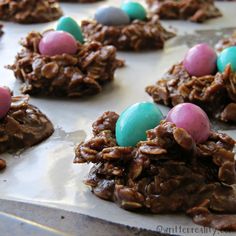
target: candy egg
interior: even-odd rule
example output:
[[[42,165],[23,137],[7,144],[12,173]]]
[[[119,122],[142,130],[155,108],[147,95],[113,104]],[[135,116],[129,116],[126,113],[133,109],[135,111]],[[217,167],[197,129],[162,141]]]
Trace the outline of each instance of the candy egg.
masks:
[[[43,55],[52,56],[56,55],[60,55],[64,53],[69,54],[75,54],[77,51],[77,43],[74,37],[68,33],[67,32],[59,31],[52,31],[48,32],[44,35],[39,44],[39,52]]]
[[[122,4],[121,9],[128,15],[131,20],[135,20],[136,19],[141,20],[145,20],[147,15],[145,8],[139,3],[137,2],[129,1],[131,2],[126,2]]]
[[[195,141],[197,143],[201,143],[207,140],[210,134],[210,123],[208,118],[205,112],[199,107],[193,104],[189,103],[183,103],[176,106],[170,110],[167,116],[166,120],[175,124],[177,127],[185,129],[192,137]]]
[[[59,19],[56,29],[58,31],[64,31],[70,33],[75,39],[81,43],[85,42],[84,41],[83,35],[80,27],[75,20],[70,17],[64,16]]]
[[[116,26],[129,24],[130,20],[128,15],[119,8],[110,6],[106,6],[98,9],[95,14],[95,20],[99,23],[103,25],[112,26]]]
[[[232,46],[225,49],[219,54],[217,61],[217,65],[218,71],[223,72],[226,66],[229,64],[231,65],[231,69],[235,72],[236,72],[236,46]]]
[[[199,77],[201,76],[213,74],[216,70],[216,63],[217,57],[216,53],[213,48],[211,48],[208,44],[204,43],[196,45],[190,49],[189,50],[186,54],[183,63],[184,67],[191,76],[195,76]]]
[[[142,103],[137,103],[127,108],[120,116],[116,124],[116,138],[118,145],[123,146],[134,146],[140,141],[146,140],[146,131],[153,128],[157,126],[163,118],[163,116],[160,110],[156,104],[149,102],[140,102]]]
[[[2,87],[0,87],[0,118],[2,118],[6,115],[9,110],[11,106],[11,95],[10,91],[6,88]]]

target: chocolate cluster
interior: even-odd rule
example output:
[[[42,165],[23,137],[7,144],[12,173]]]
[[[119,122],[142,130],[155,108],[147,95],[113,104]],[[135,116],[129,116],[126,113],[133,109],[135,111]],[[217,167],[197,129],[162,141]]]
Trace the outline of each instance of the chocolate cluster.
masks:
[[[85,37],[88,41],[96,41],[100,42],[104,45],[114,45],[118,50],[133,51],[138,51],[152,49],[162,49],[166,40],[171,38],[175,36],[174,32],[170,32],[163,28],[157,16],[153,16],[145,21],[137,20],[132,21],[129,25],[115,26],[108,26],[100,24],[98,22],[90,20],[86,20],[82,21],[81,25],[83,33]]]
[[[230,213],[236,213],[236,195],[234,187],[236,182],[236,175],[235,162],[233,150],[236,142],[231,138],[225,134],[218,133],[212,131],[207,141],[200,144],[196,144],[190,135],[183,128],[178,128],[172,123],[164,121],[154,129],[147,131],[147,140],[139,142],[136,147],[122,147],[117,145],[115,133],[115,128],[119,115],[113,112],[105,112],[93,125],[93,137],[87,141],[80,143],[76,149],[75,163],[94,163],[86,180],[85,184],[91,187],[93,193],[98,197],[105,200],[113,201],[126,210],[148,212],[159,214],[164,213],[170,213],[183,212],[192,217],[195,223],[202,225],[211,227],[222,230],[236,230],[236,216]]]
[[[16,151],[20,149],[24,149],[30,147],[39,143],[49,137],[54,131],[53,125],[50,121],[39,109],[34,106],[29,104],[29,95],[18,96],[12,97],[12,101],[10,109],[5,117],[0,120],[0,153]],[[3,169],[5,161],[0,160],[0,169]]]
[[[12,21],[24,24],[37,23],[41,23],[48,22],[56,20],[62,16],[62,11],[59,5],[57,0],[23,0],[25,1],[19,0],[2,0],[4,1],[0,1],[0,20],[8,21]]]
[[[214,0],[178,0],[180,1],[172,0],[146,0],[151,12],[158,15],[161,19],[180,19],[189,20],[193,22],[201,23],[209,19],[218,17],[222,15],[218,8],[214,5]]]
[[[82,44],[78,43],[77,47],[78,47],[77,53],[74,55],[65,54],[52,56],[45,56],[40,54],[38,45],[42,37],[41,33],[32,32],[21,42],[23,49],[16,57],[14,65],[8,67],[13,70],[17,79],[21,80],[23,83],[21,92],[32,95],[41,95],[60,96],[79,97],[98,93],[102,90],[102,86],[106,83],[112,81],[114,77],[114,73],[117,68],[123,66],[123,61],[118,60],[116,57],[116,49],[112,46],[104,46],[98,42],[94,42]]]
[[[200,77],[191,76],[184,67],[182,63],[172,66],[171,68],[164,76],[153,85],[146,87],[146,91],[153,99],[157,103],[161,103],[170,107],[172,107],[178,104],[185,102],[190,102],[196,104],[206,111],[209,116],[218,120],[226,122],[231,122],[236,123],[236,74],[232,71],[230,66],[228,65],[223,73],[219,72],[214,75],[208,75]]]

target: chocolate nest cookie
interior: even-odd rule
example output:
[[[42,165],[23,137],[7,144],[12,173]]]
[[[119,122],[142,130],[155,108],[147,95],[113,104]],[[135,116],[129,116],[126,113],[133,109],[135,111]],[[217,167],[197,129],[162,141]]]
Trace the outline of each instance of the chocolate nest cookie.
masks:
[[[121,26],[108,26],[100,24],[98,22],[90,20],[86,20],[82,21],[81,26],[83,33],[85,37],[88,41],[96,41],[100,42],[104,45],[113,45],[119,50],[132,51],[136,51],[152,49],[162,49],[166,40],[171,38],[175,36],[174,32],[170,32],[163,28],[161,24],[158,19],[158,16],[153,16],[145,21],[137,20],[132,21],[130,24]]]
[[[1,1],[0,2],[0,20],[8,21],[12,21],[24,24],[39,23],[49,22],[52,21],[56,20],[62,16],[62,12],[59,5],[57,0],[7,0],[3,0]]]
[[[219,72],[214,75],[208,75],[200,77],[190,76],[184,67],[182,63],[172,66],[171,68],[164,76],[153,85],[146,87],[146,91],[153,99],[156,103],[160,103],[171,107],[184,102],[190,102],[195,104],[201,107],[212,118],[226,122],[231,122],[236,123],[236,74],[232,71],[230,66],[226,67],[223,73]]]
[[[236,213],[236,194],[235,190],[236,176],[235,163],[233,149],[236,142],[231,138],[225,134],[218,133],[212,131],[207,141],[200,144],[196,144],[190,135],[183,128],[178,128],[170,122],[162,121],[159,126],[151,130],[147,131],[147,140],[139,142],[136,147],[122,147],[117,145],[115,134],[115,128],[119,115],[113,112],[105,112],[93,125],[93,136],[90,140],[80,143],[76,149],[76,155],[74,163],[95,163],[84,183],[91,187],[94,194],[98,197],[102,199],[116,202],[119,206],[127,210],[149,212],[157,214],[183,212],[192,217],[194,222],[201,225],[215,228],[221,230],[236,230],[236,216],[231,214]]]
[[[16,151],[20,149],[24,149],[30,147],[39,143],[49,137],[54,131],[53,125],[50,121],[39,109],[32,105],[28,104],[29,96],[25,95],[20,96],[12,97],[12,101],[10,109],[6,115],[0,121],[0,153],[12,151]],[[0,160],[0,169],[3,169],[6,165],[5,161]]]
[[[161,19],[178,19],[189,20],[193,22],[201,23],[209,19],[218,17],[222,16],[222,15],[218,8],[214,5],[214,0],[177,0],[179,1],[173,0],[146,0],[146,2],[149,7],[151,12],[158,15]]]
[[[38,45],[42,37],[41,33],[31,32],[21,43],[23,47],[22,51],[16,56],[15,64],[8,67],[10,69],[14,71],[16,78],[23,82],[22,91],[24,93],[35,95],[39,94],[42,95],[58,96],[79,97],[99,93],[102,89],[102,85],[113,80],[114,76],[114,71],[119,67],[123,66],[123,61],[118,60],[116,57],[116,49],[112,46],[104,46],[97,42],[86,43],[82,45],[79,42],[77,45],[78,49],[76,55],[65,54],[53,56],[45,56],[40,54]]]

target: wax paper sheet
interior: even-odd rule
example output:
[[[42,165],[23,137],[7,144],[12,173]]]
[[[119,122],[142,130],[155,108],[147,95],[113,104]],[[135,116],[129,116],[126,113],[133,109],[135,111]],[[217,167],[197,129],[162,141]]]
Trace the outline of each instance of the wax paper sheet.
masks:
[[[195,30],[205,30],[212,29],[218,31],[211,37],[198,35],[198,41],[209,41],[216,36],[221,37],[230,32],[230,30],[221,31],[222,28],[235,27],[235,15],[236,3],[217,3],[225,16],[209,21],[204,24],[198,24],[181,21],[164,21],[163,24],[167,27],[171,26],[180,36],[169,41],[164,50],[159,51],[136,53],[118,53],[119,58],[125,59],[127,67],[117,70],[114,82],[104,87],[102,93],[98,95],[81,99],[67,99],[31,98],[31,103],[37,106],[51,119],[55,127],[55,132],[52,137],[40,144],[27,150],[14,154],[4,154],[0,157],[7,160],[8,166],[6,170],[0,174],[0,198],[16,200],[61,208],[128,225],[145,228],[178,235],[227,235],[228,233],[202,228],[193,224],[191,220],[183,215],[154,215],[133,213],[120,209],[113,203],[104,201],[95,197],[83,183],[84,178],[90,169],[90,165],[73,165],[74,147],[83,140],[91,136],[91,123],[105,111],[110,110],[120,113],[125,108],[133,103],[152,100],[145,92],[145,87],[155,82],[173,64],[181,60],[188,48],[189,44],[186,34],[193,34]],[[18,41],[32,30],[41,31],[54,27],[56,22],[46,24],[22,25],[11,23],[4,23],[4,35],[0,40],[0,71],[1,85],[7,85],[14,90],[18,95],[20,83],[16,82],[12,72],[4,69],[4,65],[13,63],[15,55],[20,49]],[[105,4],[119,5],[122,1],[115,0],[101,2],[97,4],[62,4],[64,13],[75,18],[79,21],[92,16],[98,6]],[[236,134],[234,130],[227,130],[229,134],[235,138]],[[161,107],[162,111],[166,114],[169,109]],[[190,38],[190,44],[194,41]]]

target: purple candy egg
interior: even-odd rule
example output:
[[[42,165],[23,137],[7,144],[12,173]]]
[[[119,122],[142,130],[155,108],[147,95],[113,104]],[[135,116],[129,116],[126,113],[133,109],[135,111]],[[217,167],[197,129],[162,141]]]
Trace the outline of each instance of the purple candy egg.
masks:
[[[193,47],[189,49],[185,56],[183,63],[184,66],[188,73],[192,76],[196,76],[198,77],[212,74],[216,71],[216,67],[217,55],[213,48],[208,45],[209,44],[203,43],[202,44],[198,44]]]
[[[8,88],[2,87],[0,87],[0,118],[2,118],[6,115],[9,110],[11,106],[11,94]]]
[[[195,141],[197,143],[201,143],[207,140],[210,134],[210,123],[208,117],[204,111],[199,107],[193,104],[189,103],[183,103],[176,106],[170,110],[167,116],[166,120],[175,124],[177,127],[185,129],[192,137]]]
[[[70,34],[66,32],[60,31],[50,31],[43,35],[43,37],[40,42],[39,45],[39,51],[42,55],[51,56],[65,54],[63,53],[70,54],[75,54],[77,51],[77,43],[74,37]]]

